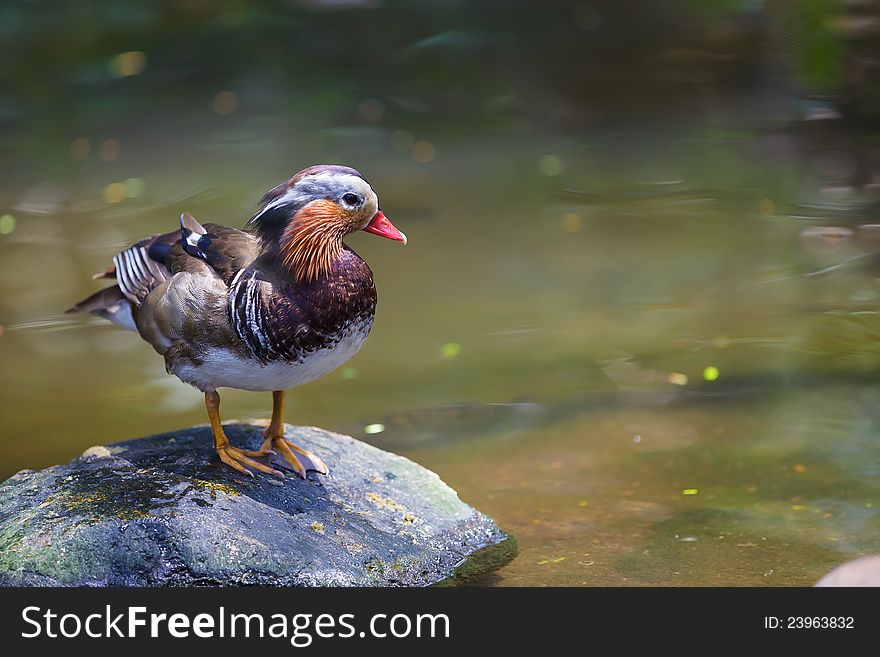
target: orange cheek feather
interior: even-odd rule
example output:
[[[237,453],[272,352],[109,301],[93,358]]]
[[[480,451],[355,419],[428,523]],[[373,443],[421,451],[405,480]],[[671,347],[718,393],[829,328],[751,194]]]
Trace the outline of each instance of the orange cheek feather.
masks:
[[[334,202],[329,200],[316,200],[306,205],[295,215],[286,229],[280,247],[284,264],[293,271],[297,279],[307,281],[317,278],[319,274],[329,269],[333,259],[338,256],[342,248],[341,239],[353,217]]]

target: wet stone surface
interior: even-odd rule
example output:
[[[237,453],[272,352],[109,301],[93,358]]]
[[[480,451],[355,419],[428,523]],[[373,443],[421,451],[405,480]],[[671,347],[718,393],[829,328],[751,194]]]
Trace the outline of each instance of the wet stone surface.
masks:
[[[197,586],[247,585],[312,586],[362,585],[419,586],[446,580],[479,549],[511,542],[490,518],[467,505],[437,475],[406,459],[345,436],[316,428],[286,426],[286,437],[321,456],[332,470],[328,477],[311,472],[306,482],[287,469],[284,481],[264,474],[248,478],[222,465],[214,454],[209,428],[197,427],[88,450],[69,464],[18,473],[0,485],[0,585]],[[262,427],[250,424],[225,425],[233,445],[256,450],[262,439]]]

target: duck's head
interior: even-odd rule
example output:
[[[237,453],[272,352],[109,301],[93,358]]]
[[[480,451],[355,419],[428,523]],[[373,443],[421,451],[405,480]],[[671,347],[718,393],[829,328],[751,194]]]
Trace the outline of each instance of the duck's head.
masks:
[[[353,168],[336,165],[316,165],[303,170],[265,194],[247,226],[261,238],[268,249],[277,250],[286,266],[301,280],[313,280],[329,269],[333,260],[342,252],[342,241],[345,236],[361,230],[404,243],[408,240],[382,213],[375,192],[363,176]]]

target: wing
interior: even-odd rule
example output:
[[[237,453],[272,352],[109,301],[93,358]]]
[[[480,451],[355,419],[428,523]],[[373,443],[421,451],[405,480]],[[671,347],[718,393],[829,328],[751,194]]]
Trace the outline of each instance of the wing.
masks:
[[[182,247],[188,255],[206,262],[224,281],[228,285],[238,272],[252,263],[259,254],[261,246],[259,240],[253,234],[229,227],[212,223],[201,225],[187,212],[181,216]]]
[[[220,278],[228,285],[234,276],[256,258],[260,250],[259,240],[249,233],[217,224],[209,223],[203,226],[188,213],[182,213],[181,218],[181,229],[170,233],[155,235],[140,241],[116,255],[112,266],[92,278],[116,279],[117,285],[102,291],[70,308],[67,312],[87,311],[106,316],[106,306],[127,298],[137,308],[153,289],[178,272],[196,272]]]
[[[94,275],[92,279],[115,279],[117,284],[103,289],[67,309],[66,313],[89,312],[105,318],[130,330],[136,330],[133,318],[133,309],[138,306],[152,289],[171,276],[171,272],[165,264],[165,256],[171,249],[175,241],[180,241],[180,232],[175,232],[162,235],[155,235],[140,241],[116,255],[113,260],[113,264],[104,271]]]
[[[124,296],[137,305],[141,304],[151,290],[170,277],[172,272],[165,266],[164,259],[160,259],[151,254],[151,250],[161,252],[165,251],[164,247],[174,248],[166,242],[175,234],[165,234],[143,240],[114,256],[113,261],[117,283]]]
[[[140,304],[153,289],[175,273],[187,271],[216,275],[228,285],[238,271],[249,265],[259,254],[259,241],[253,235],[236,229],[213,223],[202,225],[190,213],[182,213],[180,232],[164,234],[143,240],[114,256],[115,276],[124,295],[136,304]]]

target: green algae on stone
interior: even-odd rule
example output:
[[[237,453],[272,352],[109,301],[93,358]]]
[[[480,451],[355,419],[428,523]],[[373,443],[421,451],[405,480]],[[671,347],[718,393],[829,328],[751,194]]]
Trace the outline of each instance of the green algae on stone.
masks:
[[[329,462],[332,474],[303,480],[293,474],[280,482],[270,477],[245,478],[219,463],[214,454],[209,429],[198,427],[93,450],[66,465],[17,474],[0,486],[0,585],[110,585],[133,586],[184,585],[429,585],[447,578],[474,552],[507,538],[488,517],[468,506],[433,473],[404,458],[347,437],[314,428],[286,427],[287,432]],[[261,443],[262,428],[246,424],[226,426],[232,443],[254,450]]]

